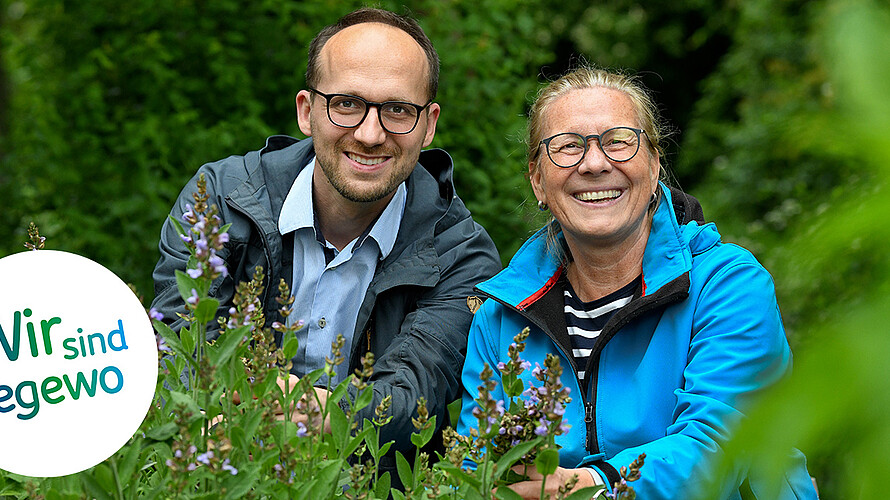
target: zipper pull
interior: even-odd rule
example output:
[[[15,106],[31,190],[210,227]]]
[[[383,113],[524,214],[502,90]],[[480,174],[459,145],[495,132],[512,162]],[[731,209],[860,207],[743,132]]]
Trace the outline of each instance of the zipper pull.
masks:
[[[587,402],[585,406],[585,423],[590,424],[593,420],[593,406],[591,402]]]

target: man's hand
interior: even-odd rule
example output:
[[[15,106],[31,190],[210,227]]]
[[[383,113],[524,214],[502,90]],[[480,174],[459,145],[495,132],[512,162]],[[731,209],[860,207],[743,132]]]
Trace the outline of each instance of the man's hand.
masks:
[[[311,393],[305,395],[290,408],[290,419],[295,423],[303,422],[304,425],[309,423],[305,408],[311,409],[312,411],[320,413],[325,406],[329,393],[326,389],[314,387],[314,398]],[[296,375],[290,374],[287,378],[279,378],[277,382],[282,391],[288,394],[293,393],[296,389],[300,380]],[[272,410],[278,420],[284,420],[286,417],[284,410],[280,405],[276,405]],[[323,428],[323,432],[327,433],[331,433],[330,418],[329,414],[325,419]]]
[[[556,471],[547,477],[544,492],[547,494],[555,496],[559,488],[576,475],[579,479],[571,491],[575,491],[590,486],[595,486],[593,479],[589,472],[584,469],[569,469],[558,467]],[[528,475],[529,480],[520,482],[509,485],[509,488],[525,499],[538,499],[542,497],[541,492],[542,481],[544,480],[544,476],[538,472],[535,466],[529,466],[517,465],[512,468],[516,473]]]

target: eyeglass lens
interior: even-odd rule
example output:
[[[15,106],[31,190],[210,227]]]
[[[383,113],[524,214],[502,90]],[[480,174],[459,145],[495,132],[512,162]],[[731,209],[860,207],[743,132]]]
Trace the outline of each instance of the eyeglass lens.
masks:
[[[547,148],[548,155],[555,164],[562,167],[571,167],[581,162],[588,149],[588,139],[597,139],[596,135],[585,137],[575,133],[562,133],[550,138]],[[607,130],[599,136],[598,140],[600,148],[609,159],[619,162],[630,160],[637,152],[639,148],[639,133],[634,129],[626,127],[618,127]]]
[[[368,103],[354,96],[336,95],[330,98],[328,102],[328,111],[331,121],[336,125],[347,128],[357,127],[362,121],[368,112]],[[409,103],[395,101],[383,102],[378,107],[379,117],[384,128],[393,133],[408,133],[414,128],[418,120],[419,113],[417,109]]]

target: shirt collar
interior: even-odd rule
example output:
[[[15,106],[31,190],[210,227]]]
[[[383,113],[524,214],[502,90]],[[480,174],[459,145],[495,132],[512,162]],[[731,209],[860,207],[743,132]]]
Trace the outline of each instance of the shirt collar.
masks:
[[[284,235],[302,228],[313,228],[318,239],[322,239],[320,230],[317,225],[314,210],[312,192],[312,179],[316,161],[314,156],[298,175],[286,197],[281,210],[278,224],[280,234]],[[376,242],[379,248],[381,260],[387,257],[394,246],[406,205],[407,195],[407,190],[404,182],[397,187],[395,194],[381,214],[351,247],[353,252],[358,248],[370,237]]]

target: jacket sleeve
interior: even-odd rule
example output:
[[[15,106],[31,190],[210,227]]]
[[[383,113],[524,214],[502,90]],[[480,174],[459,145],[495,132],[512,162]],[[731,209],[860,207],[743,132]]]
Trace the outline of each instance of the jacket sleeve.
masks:
[[[224,207],[225,202],[222,195],[218,193],[220,181],[219,173],[222,169],[222,162],[202,166],[192,179],[185,185],[173,206],[168,217],[162,225],[159,243],[160,257],[153,272],[155,295],[151,306],[164,315],[164,321],[175,331],[186,325],[184,320],[178,318],[177,313],[185,313],[184,302],[177,287],[175,270],[185,271],[190,254],[170,219],[176,219],[188,232],[190,225],[182,219],[187,204],[193,207],[195,203],[192,195],[198,191],[197,184],[200,175],[204,173],[208,197],[207,206],[214,204],[218,207]],[[210,289],[210,295],[218,299],[221,305],[216,316],[227,315],[227,308],[232,298],[230,291],[231,287],[219,287],[224,280],[221,276],[215,280]],[[208,340],[216,337],[218,328],[214,321],[208,327]],[[226,261],[226,250],[218,254]]]
[[[713,479],[713,467],[722,457],[723,447],[757,396],[790,372],[791,354],[785,335],[770,274],[748,254],[746,258],[739,259],[716,269],[700,287],[700,292],[690,294],[688,307],[694,307],[691,335],[683,383],[675,392],[676,400],[671,424],[666,428],[665,436],[638,446],[619,451],[606,462],[616,469],[628,465],[642,453],[646,454],[641,479],[633,483],[638,496],[650,500],[676,498],[679,491],[692,498]],[[731,476],[722,478],[718,485],[720,492],[708,491],[706,498],[729,498],[738,489],[746,474],[745,465],[739,464]],[[799,463],[786,474],[787,483],[801,485],[800,477],[807,476],[804,464]],[[811,484],[795,498],[817,498]],[[620,407],[612,413],[620,416]]]
[[[440,249],[438,266],[440,275],[437,285],[427,289],[418,297],[415,308],[405,316],[398,333],[385,352],[377,353],[372,377],[374,396],[371,404],[359,414],[357,418],[373,418],[374,409],[387,395],[392,396],[390,412],[394,419],[381,429],[380,442],[394,441],[393,449],[403,451],[411,447],[410,436],[414,429],[412,419],[416,414],[417,399],[421,397],[426,398],[429,415],[436,416],[439,429],[450,423],[446,405],[460,397],[460,373],[466,351],[467,335],[473,315],[468,306],[468,297],[474,295],[473,288],[476,284],[489,278],[500,270],[500,261],[493,243],[485,231],[468,217],[443,232],[437,238],[455,243],[445,250]]]

